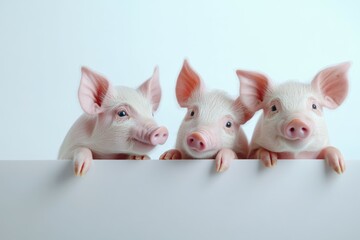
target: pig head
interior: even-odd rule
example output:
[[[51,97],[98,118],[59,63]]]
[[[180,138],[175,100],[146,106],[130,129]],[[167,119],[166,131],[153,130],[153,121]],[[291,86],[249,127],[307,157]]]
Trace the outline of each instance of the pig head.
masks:
[[[323,150],[329,147],[329,140],[325,120],[323,114],[323,108],[327,108],[334,109],[341,105],[347,95],[348,89],[347,71],[350,65],[349,63],[343,63],[338,65],[324,69],[318,73],[310,84],[305,84],[297,82],[287,82],[278,86],[273,85],[269,79],[264,75],[254,72],[238,70],[237,74],[241,82],[240,96],[244,104],[253,111],[262,109],[263,113],[260,118],[254,132],[250,146],[250,158],[261,158],[268,167],[275,163],[277,158],[317,158],[324,157]],[[342,160],[338,160],[339,167],[341,168]],[[267,153],[257,151],[265,149]]]
[[[177,157],[184,159],[197,159],[212,158],[217,160],[217,171],[224,170],[227,168],[225,161],[227,161],[227,157],[223,156],[224,151],[231,152],[232,158],[246,158],[248,150],[248,143],[245,135],[240,126],[244,123],[252,116],[241,103],[240,99],[233,100],[224,92],[218,90],[212,91],[206,91],[204,83],[196,72],[191,67],[187,61],[185,60],[177,80],[176,89],[176,96],[180,107],[187,108],[187,112],[178,132],[176,144],[176,149],[178,153]],[[172,159],[171,151],[162,155],[161,159]]]
[[[153,114],[157,109],[159,105],[161,97],[158,68],[155,68],[154,72],[151,78],[146,81],[137,89],[133,89],[123,86],[113,87],[106,78],[94,72],[87,68],[83,67],[81,80],[78,94],[80,105],[85,113],[76,121],[65,138],[60,150],[59,155],[60,159],[68,158],[76,160],[76,153],[79,147],[90,150],[88,158],[109,159],[120,159],[143,155],[147,153],[159,144],[164,144],[168,136],[168,130],[164,127],[158,127],[153,118]]]

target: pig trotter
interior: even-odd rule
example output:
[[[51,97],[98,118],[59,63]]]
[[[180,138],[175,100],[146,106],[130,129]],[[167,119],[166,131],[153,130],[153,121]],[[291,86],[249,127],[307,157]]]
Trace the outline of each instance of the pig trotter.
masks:
[[[93,159],[92,153],[90,149],[84,147],[80,147],[80,148],[75,149],[74,154],[74,159],[73,157],[74,165],[74,171],[76,176],[84,176],[88,171],[91,165],[91,163]]]
[[[176,149],[173,149],[169,150],[162,154],[159,159],[162,160],[167,160],[182,159],[182,155],[180,151]]]
[[[216,165],[216,171],[219,172],[223,172],[227,170],[229,168],[231,160],[235,159],[237,158],[237,154],[232,150],[231,149],[223,148],[217,154],[215,159]]]
[[[263,163],[265,167],[272,167],[276,165],[277,161],[277,153],[271,152],[263,148],[259,148],[256,152],[256,158],[260,159]]]
[[[324,158],[329,166],[336,172],[339,174],[340,174],[344,173],[345,169],[345,164],[344,159],[340,151],[337,149],[333,147],[328,147],[324,149],[323,149],[321,153],[319,158]]]
[[[146,155],[129,155],[128,158],[130,160],[150,160],[150,157]]]

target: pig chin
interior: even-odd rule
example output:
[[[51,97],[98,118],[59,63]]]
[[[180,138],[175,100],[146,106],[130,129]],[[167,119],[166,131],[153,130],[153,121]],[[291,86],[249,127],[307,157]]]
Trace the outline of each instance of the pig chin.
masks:
[[[142,142],[136,139],[131,139],[130,142],[131,149],[136,153],[141,154],[145,154],[152,150],[155,146],[151,144]]]
[[[211,149],[204,151],[200,151],[194,150],[188,147],[186,143],[185,143],[183,148],[188,156],[191,158],[200,159],[212,159],[214,158],[216,154],[219,150],[215,149]]]
[[[280,142],[284,142],[283,143],[279,145],[283,145],[283,149],[284,148],[286,149],[281,151],[290,151],[294,152],[298,151],[302,151],[308,148],[309,144],[312,143],[308,140],[310,139],[288,139],[282,136]]]
[[[308,151],[312,144],[311,138],[301,139],[289,139],[283,136],[277,136],[273,139],[264,139],[264,141],[263,142],[259,142],[259,145],[273,152],[295,152]]]
[[[187,150],[187,154],[188,153],[190,157],[197,159],[213,159],[217,152],[217,151],[212,150],[214,151],[199,152],[191,150]]]

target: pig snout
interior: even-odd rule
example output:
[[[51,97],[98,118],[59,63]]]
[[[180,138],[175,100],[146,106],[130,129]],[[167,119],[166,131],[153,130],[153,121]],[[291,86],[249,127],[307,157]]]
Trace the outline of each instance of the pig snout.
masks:
[[[292,140],[304,139],[308,137],[309,136],[311,132],[311,127],[310,129],[309,125],[298,119],[294,119],[287,124],[285,126],[283,132],[284,130],[284,136],[289,139]]]
[[[168,137],[168,132],[167,128],[163,127],[160,127],[154,130],[150,133],[150,142],[152,145],[156,145],[160,144],[161,145],[165,143]]]
[[[146,127],[138,127],[133,130],[135,130],[133,136],[134,139],[142,143],[150,145],[155,146],[159,144],[164,144],[166,141],[168,137],[168,132],[167,128],[163,127],[148,126]]]
[[[212,133],[211,133],[207,131],[197,131],[189,134],[186,139],[186,143],[188,147],[192,150],[199,152],[203,152],[215,149],[217,146],[217,142]]]
[[[203,136],[199,133],[191,133],[187,138],[187,145],[193,150],[200,151],[198,152],[204,151],[207,147],[206,141],[205,140]]]

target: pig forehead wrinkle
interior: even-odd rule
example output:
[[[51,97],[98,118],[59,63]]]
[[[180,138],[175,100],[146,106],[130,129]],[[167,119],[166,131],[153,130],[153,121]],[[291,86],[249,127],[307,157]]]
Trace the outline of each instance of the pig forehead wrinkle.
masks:
[[[151,115],[152,113],[152,106],[150,101],[144,96],[141,93],[134,89],[127,87],[122,86],[118,86],[116,87],[117,95],[112,102],[113,106],[111,107],[116,107],[120,104],[126,104],[131,106],[139,113],[147,113]]]
[[[232,107],[234,102],[235,101],[224,92],[223,91],[215,90],[216,91],[196,93],[190,101],[199,107],[201,114],[202,115],[206,115],[209,117],[222,117],[226,115],[231,115],[235,120],[235,115],[234,111]]]
[[[266,102],[269,103],[273,100],[277,99],[281,99],[280,100],[283,106],[284,107],[289,110],[300,107],[305,104],[310,97],[316,98],[316,94],[312,91],[311,85],[297,82],[288,82],[274,87],[272,91],[268,92]]]

